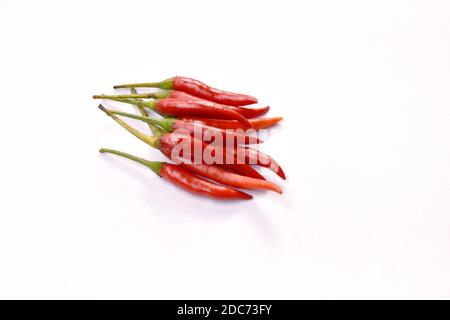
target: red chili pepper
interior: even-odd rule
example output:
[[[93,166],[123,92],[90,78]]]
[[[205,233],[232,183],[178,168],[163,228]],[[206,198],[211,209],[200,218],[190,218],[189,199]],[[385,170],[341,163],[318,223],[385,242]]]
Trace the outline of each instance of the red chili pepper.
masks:
[[[282,178],[282,179],[286,179],[285,174],[280,165],[271,157],[265,154],[258,150],[247,147],[242,147],[240,146],[229,148],[226,146],[222,148],[214,146],[214,150],[216,150],[219,152],[219,156],[223,156],[223,163],[227,163],[225,161],[227,156],[233,159],[233,163],[238,164],[253,164],[261,166],[266,168],[272,171]]]
[[[245,163],[255,163],[261,166],[269,169],[274,172],[283,179],[285,180],[286,178],[285,174],[280,165],[271,157],[257,150],[247,147],[241,148],[243,147],[238,147],[237,150],[243,150],[245,154]]]
[[[251,127],[250,122],[244,116],[237,112],[221,105],[202,100],[187,100],[167,98],[165,99],[154,99],[145,101],[126,99],[110,99],[113,100],[148,108],[156,111],[164,115],[175,116],[200,115],[208,117],[214,117],[224,119],[229,119],[236,120],[248,128]]]
[[[230,148],[226,146],[209,145],[211,148],[213,155],[220,159],[222,163],[227,163],[227,154],[233,161],[233,166],[246,166],[249,164],[255,164],[267,168],[275,173],[283,179],[286,179],[285,174],[280,165],[271,157],[258,150],[247,147],[234,146]],[[191,148],[191,150],[195,150],[195,143],[201,144],[202,151],[209,146],[203,141],[197,141],[193,137]],[[180,143],[180,137],[177,137],[174,141],[173,136],[167,146],[170,146],[170,150]],[[166,141],[165,139],[161,139],[161,149]],[[237,168],[238,171],[241,168]]]
[[[147,136],[129,125],[110,112],[101,105],[98,107],[120,125],[135,136],[152,147],[158,149],[168,157],[172,159],[172,149],[183,143],[189,143],[189,154],[182,154],[183,158],[195,162],[203,163],[205,159],[203,159],[203,152],[208,146],[205,142],[186,135],[170,133],[166,133],[160,136]],[[238,164],[235,163],[231,164],[225,164],[223,165],[229,167],[235,171],[255,178],[264,179],[257,171],[247,164]],[[217,158],[222,159],[226,159],[226,156],[221,148],[213,148],[214,153],[217,154]],[[197,157],[195,150],[201,150],[200,158]],[[180,152],[184,150],[181,148]]]
[[[265,177],[260,174],[259,172],[249,165],[247,164],[226,164],[228,165],[224,165],[224,166],[229,168],[235,172],[236,173],[240,175],[249,177],[262,180],[265,180]]]
[[[249,165],[245,164],[228,164],[226,165],[222,165],[222,167],[231,169],[232,170],[236,173],[240,175],[261,180],[265,180],[264,176],[263,176]],[[149,122],[149,126],[153,134],[158,136],[162,136],[164,133],[164,131],[158,127],[154,125]],[[165,155],[169,158],[172,156],[169,154]],[[143,109],[142,107],[141,107],[140,108],[141,113]]]
[[[192,163],[203,163],[205,159],[203,159],[203,151],[208,148],[208,144],[192,137],[181,134],[165,134],[161,136],[158,142],[158,147],[165,156],[174,161],[181,158]],[[237,173],[244,176],[251,177],[256,179],[265,180],[265,178],[257,171],[248,164],[245,163],[239,164],[234,161],[236,158],[234,154],[230,155],[234,163],[226,163],[226,152],[223,148],[217,147],[213,147],[211,151],[222,163],[217,165],[228,168]],[[182,154],[179,156],[173,154],[173,149],[182,144],[189,144],[189,150],[194,150],[194,153]],[[202,152],[199,158],[195,153],[195,149],[201,150]]]
[[[233,120],[215,119],[200,117],[191,116],[187,117],[180,117],[179,119],[186,121],[197,121],[203,124],[219,128],[226,129],[241,129],[245,130],[247,128],[243,126],[238,122]],[[275,125],[283,119],[282,117],[271,117],[273,118],[268,118],[248,119],[252,126],[256,130],[263,129],[271,127]]]
[[[233,109],[231,110],[233,110],[239,113],[245,117],[245,118],[250,119],[255,118],[261,116],[265,114],[269,111],[270,107],[271,106],[266,106],[258,108],[235,107],[233,107],[229,106]]]
[[[245,172],[245,175],[249,175],[249,168],[251,168],[252,174],[257,171],[250,167],[249,164],[255,164],[269,169],[274,172],[283,179],[286,179],[284,172],[277,162],[269,156],[257,150],[246,147],[228,148],[215,145],[213,146],[207,144],[203,141],[181,134],[172,134],[174,133],[161,135],[158,146],[165,155],[173,160],[172,152],[173,148],[183,143],[189,144],[189,150],[202,150],[201,159],[197,158],[195,153],[193,154],[181,155],[186,159],[195,162],[203,163],[205,159],[203,159],[203,152],[205,149],[210,147],[212,157],[220,159],[221,163],[231,167],[234,170]],[[227,156],[232,160],[231,164],[227,164]],[[242,159],[242,163],[238,162]]]
[[[249,108],[240,106],[224,105],[223,106],[233,110],[241,114],[248,119],[258,117],[268,112],[270,108],[269,106],[258,108]],[[209,101],[204,99],[194,96],[185,92],[174,90],[168,90],[170,91],[165,91],[147,94],[149,95],[153,94],[155,99],[159,99],[167,97],[168,98],[174,98],[178,99],[191,100],[195,99],[205,101]]]
[[[190,192],[209,197],[226,200],[241,199],[248,200],[254,198],[250,195],[226,186],[220,185],[204,179],[195,175],[181,166],[162,162],[150,161],[125,153],[116,150],[101,148],[100,153],[110,153],[118,155],[140,163],[149,168],[158,175],[176,185]]]
[[[191,136],[194,136],[197,130],[197,134],[201,134],[201,138],[207,135],[213,137],[221,137],[224,145],[227,143],[227,140],[232,141],[237,144],[253,144],[263,142],[259,138],[246,134],[235,132],[231,130],[226,130],[190,121],[184,121],[179,119],[173,118],[157,119],[119,111],[107,110],[111,113],[143,121],[147,123],[156,125],[168,132],[172,132],[180,129],[187,130]]]
[[[143,99],[147,98],[160,99],[164,99],[169,98],[185,100],[198,100],[208,104],[216,104],[216,103],[197,97],[181,91],[173,90],[169,90],[165,91],[160,91],[151,93],[135,94],[108,95],[94,95],[93,98],[96,99],[111,99],[115,100],[128,99]],[[244,117],[248,119],[258,117],[268,112],[270,108],[270,106],[255,108],[242,107],[226,105],[219,104],[219,105],[237,112],[244,116]]]
[[[268,190],[280,193],[281,195],[282,190],[277,184],[267,181],[255,178],[240,175],[229,171],[221,167],[214,165],[197,164],[185,163],[180,164],[185,167],[191,171],[208,178],[221,183],[227,185],[239,188],[247,189],[260,190]]]
[[[182,91],[204,99],[227,105],[236,106],[243,106],[259,102],[255,97],[243,94],[239,94],[220,90],[209,86],[197,80],[191,78],[175,76],[177,77],[170,78],[160,82],[141,83],[120,85],[113,86],[115,89],[119,88],[142,87],[152,87],[169,90],[173,89]]]
[[[224,164],[228,162],[228,158],[231,158],[233,164],[243,165],[254,164],[268,168],[284,179],[286,178],[284,172],[275,160],[269,156],[257,150],[249,148],[243,148],[239,147],[235,148],[230,148],[207,145],[204,141],[199,140],[194,137],[178,134],[165,134],[159,137],[150,137],[143,134],[116,117],[116,116],[102,106],[101,104],[99,108],[110,116],[123,127],[140,139],[152,146],[159,149],[167,156],[172,154],[172,149],[180,145],[180,143],[190,143],[189,148],[190,154],[185,156],[189,157],[189,161],[196,161],[202,163],[206,160],[203,157],[203,151],[208,148],[210,149],[213,160],[218,159]],[[195,150],[199,150],[202,152],[198,156],[202,157],[198,160]],[[184,151],[182,147],[179,152]],[[195,153],[191,153],[193,149]]]

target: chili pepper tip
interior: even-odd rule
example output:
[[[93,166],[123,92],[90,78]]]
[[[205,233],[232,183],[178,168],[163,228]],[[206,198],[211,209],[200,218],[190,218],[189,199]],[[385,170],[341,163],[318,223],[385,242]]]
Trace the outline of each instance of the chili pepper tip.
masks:
[[[276,174],[284,180],[286,180],[286,176],[282,168],[280,166],[276,172]]]

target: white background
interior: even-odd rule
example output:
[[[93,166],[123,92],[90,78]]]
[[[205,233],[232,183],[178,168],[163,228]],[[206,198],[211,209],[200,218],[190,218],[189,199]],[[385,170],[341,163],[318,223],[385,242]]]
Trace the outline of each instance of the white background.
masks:
[[[448,1],[178,1],[0,1],[0,96],[1,100],[0,215],[0,298],[432,298],[450,298],[450,5]],[[166,183],[142,166],[111,156],[97,154],[98,147],[112,147],[151,159],[164,159],[162,155],[125,132],[96,108],[92,93],[112,93],[112,84],[158,80],[177,75],[192,76],[220,88],[252,94],[273,107],[268,115],[285,117],[285,121],[274,130],[262,149],[280,161],[289,179],[285,182],[263,169],[268,178],[283,185],[284,194],[254,192],[254,201],[223,203],[192,196]]]

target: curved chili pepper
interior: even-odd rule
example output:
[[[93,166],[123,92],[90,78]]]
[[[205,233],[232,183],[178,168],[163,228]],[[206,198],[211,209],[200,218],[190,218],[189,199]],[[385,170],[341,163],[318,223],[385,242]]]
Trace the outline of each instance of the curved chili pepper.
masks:
[[[231,109],[239,113],[245,117],[245,118],[250,119],[255,118],[261,116],[265,114],[269,111],[270,107],[271,106],[266,106],[258,108],[257,108],[235,107],[229,106],[233,108]]]
[[[258,117],[268,112],[271,106],[259,107],[261,108],[250,108],[241,106],[225,105],[224,106],[233,110],[241,114],[248,119]],[[188,100],[192,99],[196,99],[205,101],[205,99],[194,96],[185,92],[175,90],[166,91],[166,95],[171,98],[183,99]],[[155,94],[160,96],[164,94],[164,93],[159,92]]]
[[[201,150],[201,157],[203,157],[203,150],[210,147],[214,158],[221,159],[222,163],[227,163],[227,158],[232,156],[233,166],[241,165],[256,164],[268,168],[284,179],[286,179],[285,175],[282,169],[274,159],[267,155],[257,150],[249,148],[230,148],[208,145],[204,142],[193,137],[188,136],[190,139],[187,141],[191,144],[189,150],[194,150],[194,154],[185,155],[191,161],[203,163],[204,159],[192,158],[196,156],[195,150]],[[102,106],[101,104],[99,108],[106,113],[127,130],[143,141],[154,147],[159,149],[167,156],[171,153],[173,148],[177,146],[181,143],[185,143],[187,136],[180,134],[165,134],[159,137],[150,137],[143,134],[116,117],[116,116]],[[241,159],[244,163],[239,163]]]
[[[282,194],[282,189],[277,184],[267,181],[255,178],[240,175],[229,171],[221,167],[214,165],[197,164],[187,163],[181,163],[181,166],[185,167],[191,171],[208,178],[221,183],[227,185],[239,188],[247,189],[260,190],[268,190],[276,192]]]
[[[173,90],[169,90],[165,91],[161,91],[149,93],[137,94],[131,94],[109,95],[94,95],[93,98],[96,99],[140,99],[150,98],[157,99],[164,99],[169,98],[187,100],[199,100],[210,104],[215,103],[210,101],[197,97],[181,91]],[[248,119],[258,117],[268,112],[271,106],[268,106],[257,108],[240,107],[236,106],[222,105],[222,106],[237,112],[241,114]]]
[[[197,80],[190,78],[177,76],[158,82],[142,83],[119,85],[114,86],[115,89],[119,88],[140,87],[153,87],[163,89],[173,89],[183,91],[198,97],[226,105],[241,106],[257,103],[258,101],[255,97],[243,94],[234,93],[220,90],[209,86]]]
[[[269,169],[285,180],[286,178],[285,174],[280,165],[271,157],[259,151],[248,147],[243,148],[238,146],[237,152],[243,149],[245,157],[245,162],[248,163],[256,163],[256,164]]]
[[[209,146],[205,142],[192,138],[186,142],[187,138],[184,134],[164,134],[159,141],[159,145],[158,147],[165,156],[174,161],[182,159],[184,163],[203,163],[205,159],[196,157],[196,153],[182,154],[179,157],[173,155],[172,150],[178,145],[184,143],[190,143],[190,150],[196,150],[197,147],[203,151]],[[218,158],[222,160],[223,164],[215,164],[221,167],[228,168],[240,175],[262,180],[266,179],[257,171],[248,164],[228,163],[225,162],[226,158],[226,154],[219,148],[214,148],[214,152]],[[230,156],[234,158],[234,155]]]
[[[101,148],[99,153],[109,153],[121,156],[137,162],[149,168],[158,175],[175,185],[193,193],[218,199],[228,200],[239,199],[249,200],[253,198],[252,196],[238,190],[211,182],[195,175],[181,166],[163,162],[151,161],[146,160],[126,153],[111,149]]]
[[[161,173],[162,177],[183,188],[189,191],[194,192],[215,198],[224,199],[238,199],[249,200],[253,198],[253,196],[237,190],[224,186],[216,184],[197,176],[193,175],[187,170],[181,167],[178,167],[172,164],[165,164]]]
[[[202,100],[187,100],[167,98],[165,99],[154,99],[145,101],[126,99],[110,99],[117,101],[148,108],[156,111],[164,115],[175,116],[197,115],[201,115],[209,117],[214,117],[224,119],[231,119],[236,120],[248,128],[251,127],[250,122],[244,116],[237,112],[221,105]]]
[[[227,146],[223,147],[215,145],[211,146],[202,141],[189,136],[190,140],[186,141],[186,136],[181,134],[166,134],[161,137],[159,146],[162,152],[171,158],[171,153],[174,147],[182,143],[190,143],[190,150],[196,150],[196,148],[203,150],[210,147],[214,158],[221,159],[222,163],[227,163],[227,156],[233,159],[232,165],[233,171],[237,167],[237,170],[241,169],[238,166],[245,166],[246,169],[250,163],[267,168],[275,173],[283,179],[286,179],[284,172],[279,164],[271,157],[257,150],[247,147],[228,148]],[[203,163],[203,159],[194,158],[195,154],[183,155],[192,162],[196,161]]]
[[[179,119],[186,121],[197,121],[203,124],[223,129],[247,129],[238,122],[234,120],[214,119],[201,117],[191,116],[188,117],[180,117]],[[271,117],[273,118],[268,118],[248,119],[252,126],[256,130],[263,129],[271,127],[275,125],[284,119],[281,117]]]
[[[226,164],[228,165],[224,165],[224,166],[229,168],[239,175],[255,178],[256,179],[265,180],[265,177],[259,173],[259,172],[249,165],[247,164]]]
[[[109,111],[100,104],[98,108],[104,112],[125,129],[138,138],[152,147],[158,149],[169,158],[172,159],[172,149],[180,143],[184,143],[184,139],[187,139],[190,144],[190,150],[194,150],[194,154],[183,155],[185,159],[189,158],[190,161],[202,163],[204,159],[195,158],[195,151],[198,147],[202,151],[209,146],[202,141],[189,136],[171,133],[166,133],[162,135],[154,136],[149,136],[144,134],[127,124]],[[260,174],[248,164],[226,164],[226,166],[239,173],[255,178],[265,180],[263,176]],[[224,159],[225,157],[221,149],[217,148],[217,157]]]
[[[201,136],[208,135],[216,137],[220,135],[224,144],[229,140],[241,144],[249,144],[260,143],[263,141],[258,138],[247,134],[243,134],[230,130],[226,130],[204,125],[190,121],[185,121],[174,118],[157,119],[148,117],[146,117],[120,111],[108,110],[111,113],[143,121],[147,123],[156,125],[168,132],[172,132],[181,129],[187,130],[191,136],[195,136],[196,130],[200,130]]]

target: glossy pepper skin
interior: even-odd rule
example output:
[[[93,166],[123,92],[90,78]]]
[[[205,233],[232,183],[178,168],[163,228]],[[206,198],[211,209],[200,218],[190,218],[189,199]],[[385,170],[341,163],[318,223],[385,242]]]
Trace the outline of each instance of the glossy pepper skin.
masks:
[[[164,115],[173,116],[182,116],[199,115],[216,118],[235,120],[239,122],[248,128],[252,127],[249,120],[239,113],[235,111],[220,105],[206,101],[195,99],[197,100],[188,100],[169,98],[157,99],[145,101],[126,99],[110,99],[126,103],[149,108],[158,112]]]
[[[231,172],[224,168],[216,165],[195,164],[187,163],[182,163],[181,165],[189,170],[207,178],[211,179],[220,183],[234,187],[246,189],[261,190],[268,190],[276,192],[281,194],[282,190],[277,184],[267,181],[246,176],[241,175]]]
[[[182,156],[191,162],[204,163],[205,159],[203,158],[204,150],[209,149],[213,157],[212,162],[216,159],[220,159],[221,163],[228,166],[234,170],[241,170],[240,173],[246,172],[246,175],[255,174],[251,176],[259,179],[258,175],[261,176],[257,171],[251,168],[249,164],[256,164],[271,170],[284,179],[286,178],[282,169],[274,159],[267,155],[257,150],[248,148],[229,148],[221,146],[209,145],[203,141],[187,135],[171,133],[167,133],[157,137],[151,137],[144,134],[133,128],[118,118],[108,110],[99,104],[99,108],[112,118],[119,124],[131,133],[154,148],[159,148],[167,157],[172,158],[172,149],[183,144],[189,144],[188,150],[190,154]],[[233,159],[232,163],[228,164],[228,159]],[[180,152],[185,150],[181,147]],[[196,154],[196,150],[201,151]]]
[[[199,123],[198,123],[176,119],[173,119],[173,130],[181,129],[188,130],[192,137],[194,136],[196,128],[200,128],[204,136],[208,134],[216,136],[221,136],[224,144],[225,144],[227,140],[232,140],[238,143],[243,144],[257,144],[263,141],[257,137],[252,136],[247,134],[243,134],[228,130],[221,129]]]
[[[248,119],[255,118],[260,116],[268,112],[270,108],[269,106],[258,108],[245,108],[247,107],[228,105],[222,104],[222,106],[230,109],[239,113]],[[206,100],[181,91],[174,90],[170,90],[167,94],[169,98],[172,98],[188,100],[194,100],[192,99],[206,101]],[[207,101],[211,104],[213,102]]]
[[[209,181],[195,175],[193,173],[181,166],[162,162],[149,161],[144,159],[133,156],[129,154],[111,149],[101,148],[100,153],[112,153],[124,157],[142,164],[149,168],[164,179],[185,190],[192,193],[217,199],[226,200],[247,200],[252,199],[252,196],[245,193],[226,186],[220,185]]]
[[[245,130],[247,128],[238,122],[233,120],[215,119],[202,117],[192,116],[186,116],[178,118],[185,121],[196,121],[206,125],[212,126],[217,128],[226,129],[241,129]],[[252,125],[252,128],[256,130],[268,128],[273,126],[282,121],[283,117],[273,117],[271,118],[267,118],[249,119],[249,121]]]
[[[194,150],[193,154],[182,155],[184,159],[188,159],[192,162],[204,163],[203,152],[197,156],[202,157],[199,159],[196,158],[195,150],[203,150],[209,146],[206,143],[193,137],[180,134],[171,133],[167,133],[157,136],[149,136],[144,134],[127,124],[101,105],[97,107],[104,112],[125,129],[142,141],[154,148],[158,149],[170,159],[172,159],[172,149],[182,143],[190,143],[190,150]],[[265,180],[263,176],[260,174],[248,164],[222,164],[227,167],[238,173],[259,179]],[[222,150],[218,149],[213,151],[220,153],[218,156],[223,158]]]
[[[229,164],[225,166],[229,168],[232,170],[236,173],[240,175],[251,177],[256,179],[265,180],[265,177],[259,173],[259,172],[249,165],[245,164]]]
[[[245,157],[245,163],[255,163],[260,166],[267,168],[275,173],[280,177],[285,180],[286,178],[285,174],[283,170],[279,164],[271,157],[263,153],[258,150],[246,147],[242,148],[238,147],[240,150],[244,151]]]
[[[203,154],[203,150],[209,148],[212,152],[213,156],[220,160],[222,163],[227,165],[227,157],[233,160],[233,164],[229,165],[233,168],[236,166],[249,166],[249,164],[255,164],[267,168],[275,173],[283,179],[286,179],[284,172],[279,164],[271,157],[257,150],[251,148],[245,147],[230,148],[221,146],[215,146],[209,145],[204,142],[193,137],[180,134],[175,134],[164,134],[160,140],[160,149],[165,155],[172,159],[172,150],[177,146],[183,143],[190,144],[189,150],[201,150],[201,159],[197,159],[195,154],[181,155],[186,159],[191,161],[191,162],[204,163]]]
[[[243,176],[258,181],[263,181],[266,179],[250,166],[237,164],[226,165],[218,166],[220,165],[188,164],[182,164],[182,165],[191,169],[191,171],[196,172],[206,177],[225,184],[237,187],[246,188],[248,189],[250,184],[252,189],[264,189],[282,193],[281,188],[276,184],[269,182],[267,184],[249,181],[245,182],[246,187],[241,181]],[[165,133],[161,128],[156,126],[152,122],[148,122],[149,127],[154,135],[161,136]],[[142,115],[148,117],[148,115],[143,107],[138,107]],[[230,171],[226,170],[229,169],[238,174],[237,177],[234,178],[228,174]],[[131,89],[132,94],[137,94],[136,89],[132,88]],[[211,169],[211,167],[218,168],[217,170]],[[170,155],[165,155],[169,158],[170,158]],[[223,173],[219,171],[223,169]],[[120,112],[116,113],[120,115]]]
[[[166,133],[159,137],[158,143],[158,147],[165,156],[174,161],[182,159],[187,160],[192,163],[205,163],[205,159],[203,157],[203,152],[209,145],[203,141],[190,136],[174,133]],[[228,168],[239,174],[261,180],[265,180],[265,178],[248,164],[244,163],[240,164],[235,162],[233,163],[226,163],[226,153],[224,149],[220,147],[213,147],[211,150],[217,158],[222,159],[223,164],[218,164],[219,166]],[[189,144],[190,146],[189,150],[194,150],[194,153],[176,155],[176,159],[175,160],[172,150],[182,144]],[[202,150],[200,155],[195,154],[195,150]],[[229,157],[234,158],[233,154]]]
[[[200,177],[194,175],[185,168],[171,164],[165,163],[161,171],[161,176],[176,185],[188,191],[218,199],[240,199],[247,200],[252,199],[252,196],[240,191],[224,186],[213,183]]]
[[[114,88],[147,87],[153,87],[170,90],[171,89],[182,91],[201,98],[223,104],[233,106],[243,106],[259,102],[255,97],[248,95],[229,92],[211,87],[200,81],[192,78],[176,76],[177,77],[170,78],[160,82],[128,84],[114,86]]]
[[[195,136],[195,134],[201,134],[201,137],[211,136],[214,137],[220,137],[225,145],[227,141],[232,141],[237,144],[255,144],[260,143],[263,141],[257,137],[243,133],[236,132],[231,130],[226,130],[206,125],[192,121],[186,121],[174,118],[156,119],[154,118],[141,116],[125,112],[109,110],[111,113],[143,121],[149,124],[156,125],[168,132],[171,132],[179,130],[186,130],[191,136]]]
[[[135,94],[106,95],[95,95],[93,99],[146,99],[144,98],[162,99],[169,98],[187,100],[198,100],[208,104],[216,104],[216,103],[203,99],[181,91],[175,90],[167,90],[165,91],[161,91],[149,93]],[[270,106],[261,107],[257,108],[240,107],[227,105],[219,104],[221,106],[237,112],[244,116],[244,117],[248,119],[255,118],[261,116],[269,111]]]

